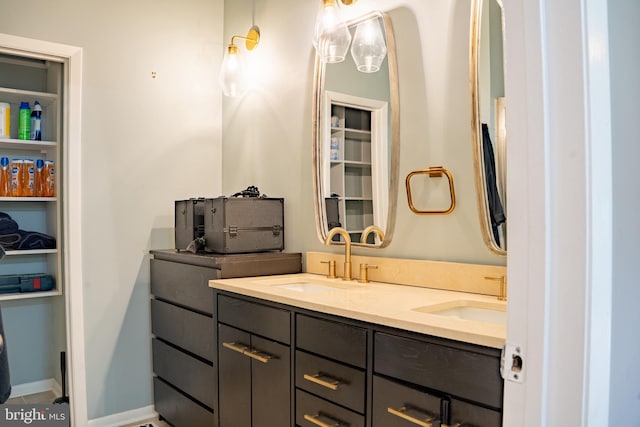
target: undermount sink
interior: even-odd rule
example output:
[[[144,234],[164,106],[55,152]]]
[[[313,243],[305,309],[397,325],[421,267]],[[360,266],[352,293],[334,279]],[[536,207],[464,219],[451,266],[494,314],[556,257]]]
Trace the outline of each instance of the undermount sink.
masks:
[[[488,323],[506,326],[506,304],[469,300],[458,300],[450,302],[414,308],[413,311],[472,321]]]
[[[300,277],[290,277],[288,278],[265,279],[254,281],[257,283],[295,292],[304,293],[321,293],[333,291],[350,289],[359,286],[353,282],[344,282],[340,279],[327,279]]]

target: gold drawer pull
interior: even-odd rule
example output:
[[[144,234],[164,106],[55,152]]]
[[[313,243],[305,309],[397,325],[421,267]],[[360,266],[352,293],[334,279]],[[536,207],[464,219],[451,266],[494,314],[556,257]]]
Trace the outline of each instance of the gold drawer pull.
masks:
[[[304,414],[304,419],[320,427],[339,427],[340,423],[334,420],[329,421],[332,423],[326,423],[319,419],[322,416],[319,414],[312,415]]]
[[[223,342],[223,347],[227,348],[261,362],[263,363],[267,363],[275,357],[271,355],[259,352],[258,350],[252,349],[248,346],[241,343],[231,342]]]
[[[248,350],[244,351],[244,354],[249,357],[260,362],[264,363],[268,363],[273,357],[273,356],[268,354],[259,352],[258,350],[252,349],[253,350]]]
[[[227,348],[233,351],[243,354],[247,349],[249,347],[243,344],[238,344],[235,342],[223,342],[223,347]]]
[[[421,412],[413,408],[402,407],[398,409],[388,407],[387,411],[391,414],[404,419],[412,423],[422,427],[432,427],[433,416],[422,413],[421,414],[425,419],[419,419],[408,414],[407,415],[407,411],[412,410],[416,412]]]
[[[318,373],[319,374],[312,375],[308,374],[304,374],[303,378],[309,381],[334,391],[338,390],[340,383],[341,382],[328,376]]]

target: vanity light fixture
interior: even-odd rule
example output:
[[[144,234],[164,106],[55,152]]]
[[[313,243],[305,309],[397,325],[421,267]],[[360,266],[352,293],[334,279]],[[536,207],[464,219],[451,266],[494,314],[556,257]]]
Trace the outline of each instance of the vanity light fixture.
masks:
[[[386,55],[387,50],[383,34],[377,16],[357,24],[351,48],[351,54],[359,72],[372,73],[378,71]]]
[[[317,15],[314,30],[313,44],[322,61],[326,63],[336,63],[341,62],[345,59],[351,40],[351,34],[342,16],[337,0],[323,0]]]
[[[248,89],[249,83],[247,72],[246,58],[239,54],[238,47],[235,43],[235,39],[241,39],[245,40],[245,46],[248,52],[252,50],[259,44],[260,32],[258,26],[252,26],[246,36],[233,35],[231,41],[226,50],[221,67],[219,82],[225,96],[234,97],[242,95]]]

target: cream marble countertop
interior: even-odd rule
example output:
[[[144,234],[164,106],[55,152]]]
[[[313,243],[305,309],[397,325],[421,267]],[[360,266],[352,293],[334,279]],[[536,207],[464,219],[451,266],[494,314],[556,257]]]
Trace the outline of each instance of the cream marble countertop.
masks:
[[[445,305],[459,300],[472,301],[476,303],[506,309],[506,303],[497,301],[496,297],[469,293],[378,282],[363,284],[356,281],[347,282],[340,279],[329,279],[319,274],[299,273],[295,274],[211,280],[208,285],[213,288],[315,311],[430,335],[496,348],[503,348],[506,336],[506,326],[491,323],[467,320],[416,311],[415,308],[436,305]],[[290,284],[294,287],[310,286],[305,292],[285,288]]]

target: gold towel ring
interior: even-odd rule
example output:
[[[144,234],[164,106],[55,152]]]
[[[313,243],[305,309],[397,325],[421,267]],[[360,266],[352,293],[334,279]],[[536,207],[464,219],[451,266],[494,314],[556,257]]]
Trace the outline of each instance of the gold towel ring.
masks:
[[[453,179],[449,171],[441,166],[433,166],[423,170],[412,171],[408,174],[405,181],[408,203],[411,210],[417,214],[436,214],[449,215],[455,208],[455,193]],[[413,175],[426,174],[430,177],[442,177],[444,173],[447,177],[449,182],[449,186],[451,203],[449,208],[445,210],[419,210],[414,206],[412,198],[410,181]]]

